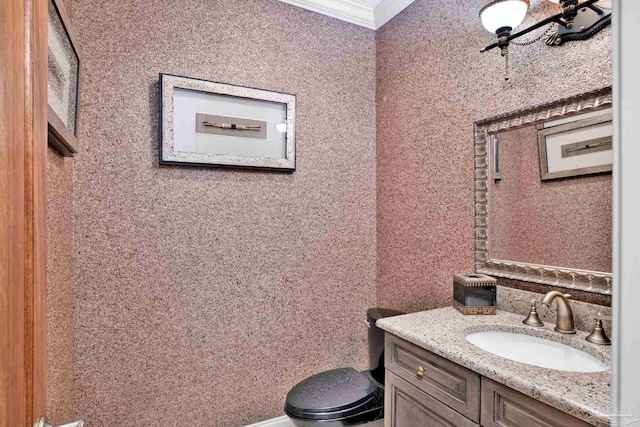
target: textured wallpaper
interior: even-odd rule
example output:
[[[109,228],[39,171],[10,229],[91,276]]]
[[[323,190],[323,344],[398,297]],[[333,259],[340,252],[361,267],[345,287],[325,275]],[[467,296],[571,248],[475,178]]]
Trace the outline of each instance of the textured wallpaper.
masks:
[[[74,175],[74,276],[77,407],[90,426],[239,426],[282,415],[285,395],[296,382],[325,369],[348,366],[364,369],[368,363],[364,311],[376,304],[375,39],[372,31],[278,2],[253,0],[233,1],[189,0],[180,1],[74,0],[73,19],[84,54],[79,146]],[[297,172],[289,174],[158,165],[158,76],[161,72],[297,94]]]
[[[47,159],[47,416],[50,422],[60,424],[76,419],[76,409],[73,353],[74,349],[73,330],[74,325],[72,287],[73,266],[72,262],[73,254],[72,246],[73,222],[72,199],[73,159],[61,157],[54,149],[49,149]]]
[[[483,0],[417,0],[377,32],[377,86],[378,278],[379,304],[393,308],[414,311],[450,305],[453,273],[473,271],[474,180],[473,122],[501,113],[611,84],[611,28],[606,29],[591,40],[553,48],[540,43],[524,47],[512,46],[510,56],[512,67],[510,82],[504,82],[504,59],[495,51],[480,53],[480,49],[494,40],[494,36],[484,30],[477,15]],[[533,0],[529,14],[522,28],[556,12],[558,7],[547,0]],[[531,38],[523,35],[523,42]]]

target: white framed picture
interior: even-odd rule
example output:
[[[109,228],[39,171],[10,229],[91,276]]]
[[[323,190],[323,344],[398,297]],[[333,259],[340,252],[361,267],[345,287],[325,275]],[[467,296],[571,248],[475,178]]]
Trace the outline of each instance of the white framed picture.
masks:
[[[160,73],[161,122],[160,164],[169,165],[208,166],[266,169],[293,172],[295,168],[295,117],[296,99],[294,95]]]

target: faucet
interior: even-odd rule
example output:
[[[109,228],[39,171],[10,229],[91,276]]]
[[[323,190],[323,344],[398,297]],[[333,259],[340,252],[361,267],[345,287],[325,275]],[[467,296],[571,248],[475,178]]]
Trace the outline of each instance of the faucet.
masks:
[[[563,294],[557,291],[551,291],[546,293],[541,303],[546,306],[549,307],[551,303],[555,300],[557,301],[557,318],[555,331],[566,334],[575,334],[576,332],[574,325],[574,318],[572,310],[568,300],[570,296],[569,294]]]

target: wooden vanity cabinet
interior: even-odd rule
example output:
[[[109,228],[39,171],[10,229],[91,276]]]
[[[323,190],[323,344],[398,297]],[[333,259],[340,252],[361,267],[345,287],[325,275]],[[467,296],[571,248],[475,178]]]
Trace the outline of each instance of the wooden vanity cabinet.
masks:
[[[385,427],[471,427],[475,426],[494,427],[585,427],[590,425],[569,415],[498,383],[483,377],[476,373],[393,335],[387,333],[385,339]]]

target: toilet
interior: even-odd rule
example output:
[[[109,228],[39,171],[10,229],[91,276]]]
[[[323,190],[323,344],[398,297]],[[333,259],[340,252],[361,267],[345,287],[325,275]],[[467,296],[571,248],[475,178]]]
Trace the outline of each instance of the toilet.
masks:
[[[374,325],[378,319],[404,314],[403,312],[382,308],[368,308],[367,313],[369,363],[370,369],[360,372],[351,367],[333,369],[316,374],[301,381],[292,388],[287,395],[284,411],[297,427],[317,427],[321,423],[322,427],[351,426],[378,420],[384,418],[384,331]]]

